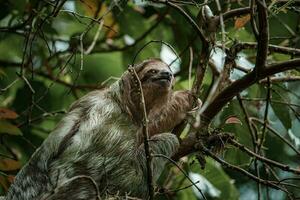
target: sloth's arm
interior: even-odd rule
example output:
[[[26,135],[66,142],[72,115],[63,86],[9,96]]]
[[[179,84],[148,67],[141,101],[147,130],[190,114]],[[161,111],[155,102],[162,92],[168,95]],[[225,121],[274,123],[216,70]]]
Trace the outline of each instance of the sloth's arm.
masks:
[[[160,133],[166,132],[170,132],[186,118],[187,112],[192,110],[194,102],[195,102],[195,97],[188,91],[174,91],[169,101],[165,104],[161,110],[150,113],[149,117],[149,121],[148,128],[150,137],[151,136]]]

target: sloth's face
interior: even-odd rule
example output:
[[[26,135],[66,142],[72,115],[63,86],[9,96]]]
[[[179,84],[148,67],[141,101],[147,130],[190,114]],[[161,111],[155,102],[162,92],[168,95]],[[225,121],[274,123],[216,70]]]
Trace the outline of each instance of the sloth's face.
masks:
[[[170,90],[174,81],[174,77],[173,74],[167,64],[161,61],[157,60],[152,60],[151,62],[147,63],[143,70],[139,73],[139,76],[144,89],[151,89],[149,88],[159,91],[166,91]]]
[[[159,108],[165,104],[168,100],[172,92],[172,88],[174,81],[175,83],[173,74],[167,64],[157,59],[150,59],[134,66],[137,73],[141,82],[147,111],[148,113],[153,108]],[[131,73],[126,73],[121,80],[123,84],[122,90],[124,101],[128,102],[128,106],[132,114],[139,120],[139,115],[137,111],[140,100],[140,97],[136,90],[136,86],[135,79],[133,78]]]

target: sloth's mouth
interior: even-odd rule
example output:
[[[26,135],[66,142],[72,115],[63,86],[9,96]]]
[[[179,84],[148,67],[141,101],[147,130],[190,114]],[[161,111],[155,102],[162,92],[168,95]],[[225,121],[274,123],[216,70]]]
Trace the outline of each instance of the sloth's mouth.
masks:
[[[160,76],[156,78],[154,78],[154,81],[160,81],[158,82],[163,81],[171,82],[171,77],[170,76],[166,76],[162,75],[163,76]]]

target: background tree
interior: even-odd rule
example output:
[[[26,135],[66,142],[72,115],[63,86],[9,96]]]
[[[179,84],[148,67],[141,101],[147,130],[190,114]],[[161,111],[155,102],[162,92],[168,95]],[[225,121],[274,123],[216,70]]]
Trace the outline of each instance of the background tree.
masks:
[[[143,1],[57,0],[10,0],[1,2],[0,27],[0,162],[0,192],[5,194],[14,176],[35,150],[52,130],[70,104],[75,100],[93,89],[100,89],[108,85],[126,69],[128,65],[150,57],[159,57],[169,64],[176,73],[176,89],[189,88],[203,100],[203,106],[190,122],[195,127],[175,130],[177,134],[181,134],[182,142],[180,150],[170,163],[165,173],[160,178],[160,188],[155,197],[161,199],[202,199],[199,189],[209,199],[299,199],[300,170],[299,166],[300,146],[300,72],[300,0],[285,0],[267,1],[263,0],[239,1],[228,0],[201,1],[159,0]]]

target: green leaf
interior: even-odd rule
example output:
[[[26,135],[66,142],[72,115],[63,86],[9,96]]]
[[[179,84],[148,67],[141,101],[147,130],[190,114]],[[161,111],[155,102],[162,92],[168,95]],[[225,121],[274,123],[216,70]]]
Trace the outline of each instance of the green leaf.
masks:
[[[36,117],[42,114],[43,114],[43,110],[50,111],[52,103],[51,102],[51,94],[46,87],[44,82],[36,80],[32,80],[34,81],[30,81],[30,83],[35,92],[34,96],[38,99],[42,97],[44,97],[42,99],[37,102],[36,102],[38,106],[33,107],[32,112],[32,117]],[[21,113],[28,108],[31,104],[31,100],[30,95],[31,91],[28,86],[24,83],[23,87],[19,88],[16,93],[16,95],[11,107],[18,113]],[[25,120],[23,116],[23,119],[20,115],[21,120]]]
[[[7,16],[11,11],[11,7],[10,2],[3,2],[2,0],[1,5],[0,20],[1,20]]]
[[[288,130],[288,134],[292,142],[294,143],[295,147],[299,149],[300,145],[300,138],[295,135],[292,130]]]
[[[219,197],[213,199],[226,199],[235,200],[239,199],[239,193],[237,189],[234,184],[234,182],[226,173],[219,164],[218,164],[213,160],[209,158],[210,159],[206,159],[207,162],[204,170],[199,170],[199,168],[197,168],[198,173],[205,177],[213,186],[221,192]],[[195,170],[196,169],[192,170],[195,171]]]
[[[13,125],[9,122],[2,120],[0,120],[0,134],[18,135],[22,135],[22,133],[20,129],[14,125]]]
[[[225,132],[233,133],[237,140],[248,147],[252,147],[251,137],[247,126],[247,122],[245,121],[243,112],[241,109],[237,100],[232,100],[228,106],[223,109],[221,114],[219,116],[221,126],[229,118],[233,116],[235,116],[235,118],[239,119],[240,123],[236,124],[232,123],[228,123],[224,125],[223,130]],[[236,165],[240,165],[247,164],[249,161],[249,156],[242,152],[234,148],[233,149],[229,148],[225,153],[225,160],[229,162]],[[250,109],[249,106],[248,109]]]
[[[271,103],[271,105],[273,109],[275,114],[287,130],[291,128],[291,118],[288,106],[280,104]],[[282,101],[282,98],[276,93],[272,93],[272,99],[275,100]]]
[[[117,52],[116,53],[112,53],[98,54],[88,55],[84,57],[84,61],[83,70],[81,74],[80,73],[79,83],[88,84],[99,84],[106,80],[110,77],[118,77],[122,74],[124,69],[127,66],[123,66],[121,62],[121,53]],[[78,73],[73,73],[73,79],[74,81]],[[81,66],[79,62],[77,66]]]
[[[144,17],[143,16],[132,8],[128,6],[127,5],[124,9],[124,12],[118,13],[120,14],[115,15],[115,17],[120,27],[120,29],[123,33],[128,35],[134,38],[136,38],[138,37],[147,30],[148,27],[150,27],[150,22],[146,20],[140,20]]]
[[[239,41],[239,40],[242,41],[252,42],[256,40],[255,39],[253,35],[254,34],[249,33],[246,28],[242,28],[238,30],[237,31],[234,27],[230,27],[228,32],[229,37],[233,38]]]

